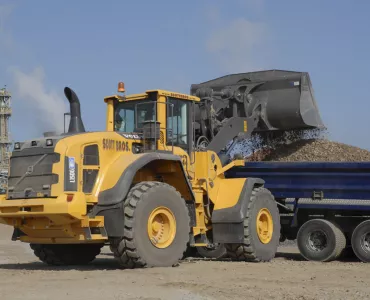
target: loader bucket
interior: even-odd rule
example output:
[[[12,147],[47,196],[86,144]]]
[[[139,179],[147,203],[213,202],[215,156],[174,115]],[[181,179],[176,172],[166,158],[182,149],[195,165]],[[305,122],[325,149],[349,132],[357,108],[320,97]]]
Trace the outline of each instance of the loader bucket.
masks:
[[[317,128],[325,128],[319,113],[310,79],[309,74],[305,72],[300,72],[277,70],[269,70],[248,73],[232,74],[199,84],[193,84],[191,87],[191,94],[196,95],[201,98],[206,97],[212,98],[212,103],[216,118],[222,115],[222,118],[239,117],[248,117],[254,114],[259,116],[258,126],[254,131],[287,130]]]

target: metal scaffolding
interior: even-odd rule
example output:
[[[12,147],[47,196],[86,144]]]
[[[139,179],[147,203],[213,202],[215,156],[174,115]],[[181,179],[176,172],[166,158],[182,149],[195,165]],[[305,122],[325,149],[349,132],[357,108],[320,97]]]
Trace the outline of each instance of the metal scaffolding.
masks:
[[[10,128],[9,123],[12,112],[11,105],[11,95],[5,87],[0,90],[0,193],[5,193],[7,186],[7,179],[8,175],[9,161],[11,150],[11,146],[12,144],[10,136]]]

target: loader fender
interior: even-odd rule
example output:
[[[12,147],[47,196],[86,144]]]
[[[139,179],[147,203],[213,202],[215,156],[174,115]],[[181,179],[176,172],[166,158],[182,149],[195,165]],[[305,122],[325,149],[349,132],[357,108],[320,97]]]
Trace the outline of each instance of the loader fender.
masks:
[[[124,225],[123,208],[123,203],[129,191],[133,184],[135,176],[140,169],[147,168],[151,168],[153,162],[157,162],[163,165],[167,162],[168,163],[176,164],[176,168],[182,171],[175,173],[181,178],[181,182],[177,181],[175,184],[168,182],[178,190],[179,190],[185,200],[188,207],[190,215],[194,215],[194,204],[193,206],[194,197],[190,183],[187,177],[180,157],[175,155],[163,153],[148,153],[143,155],[132,163],[123,171],[114,187],[100,192],[98,198],[98,203],[94,208],[90,214],[92,216],[104,216],[106,230],[109,237],[119,237],[123,236]]]
[[[134,178],[137,172],[144,167],[150,163],[154,161],[171,161],[176,163],[181,168],[183,179],[186,185],[188,191],[191,197],[191,199],[184,197],[187,200],[193,200],[194,198],[190,183],[188,179],[185,174],[185,171],[182,164],[180,156],[164,153],[147,153],[136,160],[129,165],[122,173],[120,177],[114,187],[100,192],[98,198],[98,206],[109,206],[117,204],[123,201],[126,197],[131,187]]]
[[[251,196],[253,188],[265,185],[264,184],[264,180],[257,178],[248,178],[245,182],[239,196],[238,202],[234,206],[213,211],[212,218],[212,223],[239,223],[244,221],[246,214],[249,200]]]
[[[261,179],[257,178],[248,178],[245,182],[241,190],[238,201],[235,205],[231,207],[214,210],[212,216],[213,232],[213,236],[214,242],[227,243],[239,243],[243,241],[244,235],[244,227],[243,223],[246,216],[248,205],[254,188],[263,186],[265,182]]]

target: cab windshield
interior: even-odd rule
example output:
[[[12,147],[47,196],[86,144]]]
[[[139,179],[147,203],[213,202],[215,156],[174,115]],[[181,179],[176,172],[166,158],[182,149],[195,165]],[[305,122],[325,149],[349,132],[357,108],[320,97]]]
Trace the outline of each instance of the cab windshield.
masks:
[[[156,100],[144,99],[142,100],[136,100],[120,102],[116,103],[114,114],[114,130],[119,132],[132,133],[142,133],[144,122],[151,121],[156,121]],[[166,123],[164,127],[162,124],[162,129],[165,128],[167,145],[171,145],[178,146],[184,149],[188,149],[190,141],[190,130],[188,120],[190,118],[189,105],[190,102],[170,97],[167,97],[166,102]]]
[[[115,114],[114,121],[115,131],[124,132],[137,132],[141,130],[145,121],[155,121],[155,102],[152,103],[147,99],[144,100],[132,101],[120,102],[116,105],[115,110]]]

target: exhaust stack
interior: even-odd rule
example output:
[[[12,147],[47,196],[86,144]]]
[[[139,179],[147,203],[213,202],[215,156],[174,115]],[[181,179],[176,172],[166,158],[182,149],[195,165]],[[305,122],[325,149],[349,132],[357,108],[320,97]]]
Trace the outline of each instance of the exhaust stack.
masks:
[[[68,134],[75,133],[85,132],[85,130],[81,116],[80,103],[80,102],[76,94],[73,90],[68,87],[65,87],[64,92],[64,93],[70,104],[70,121],[69,125]]]

